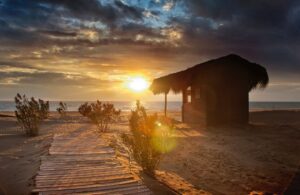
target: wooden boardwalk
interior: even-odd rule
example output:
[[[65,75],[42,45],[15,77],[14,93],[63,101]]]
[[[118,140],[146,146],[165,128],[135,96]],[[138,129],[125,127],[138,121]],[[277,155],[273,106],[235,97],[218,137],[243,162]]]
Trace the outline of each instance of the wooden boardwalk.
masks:
[[[95,132],[89,131],[75,131],[71,133],[63,135],[55,135],[49,150],[49,154],[42,157],[40,169],[35,179],[36,184],[33,193],[46,194],[151,194],[148,188],[142,183],[140,179],[134,177],[127,168],[121,165],[116,158],[114,150],[105,143]]]

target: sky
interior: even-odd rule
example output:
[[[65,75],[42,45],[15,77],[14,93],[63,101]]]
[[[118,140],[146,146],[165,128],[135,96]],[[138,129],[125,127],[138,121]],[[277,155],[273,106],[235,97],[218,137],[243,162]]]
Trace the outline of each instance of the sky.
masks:
[[[254,1],[236,0],[80,0],[0,0],[0,100],[12,100],[17,92],[50,100],[132,100],[136,99],[155,100],[163,100],[163,96],[155,96],[149,91],[136,93],[126,88],[126,83],[131,77],[142,76],[150,82],[155,78],[190,67],[207,60],[234,53],[266,67],[271,81],[265,90],[255,90],[250,93],[250,101],[300,101],[300,1],[294,0],[258,0]],[[169,100],[180,100],[180,96],[170,95]]]

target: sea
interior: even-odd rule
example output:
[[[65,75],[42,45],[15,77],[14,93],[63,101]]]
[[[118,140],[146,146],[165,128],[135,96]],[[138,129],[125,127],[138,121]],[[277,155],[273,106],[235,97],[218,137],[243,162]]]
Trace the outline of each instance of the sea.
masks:
[[[250,111],[257,110],[281,110],[300,109],[300,102],[249,102],[249,107]],[[164,102],[160,101],[148,101],[146,102],[141,102],[142,104],[147,110],[152,111],[163,111],[164,107]],[[116,108],[120,109],[123,111],[129,111],[135,108],[135,102],[133,101],[110,101],[112,102],[109,102],[114,104]],[[0,111],[15,111],[15,103],[12,101],[0,101]],[[67,105],[68,109],[68,111],[77,111],[79,106],[87,101],[64,101]],[[171,111],[180,111],[181,109],[181,104],[183,104],[179,101],[169,101],[167,105],[168,110]],[[58,108],[59,101],[50,101],[50,111],[56,111],[57,106]]]

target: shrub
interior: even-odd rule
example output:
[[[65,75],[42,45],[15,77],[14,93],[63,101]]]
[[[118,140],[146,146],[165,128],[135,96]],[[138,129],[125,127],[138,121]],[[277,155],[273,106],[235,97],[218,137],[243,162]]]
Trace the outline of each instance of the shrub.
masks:
[[[167,152],[175,146],[174,140],[171,136],[174,129],[174,127],[170,120],[164,117],[160,117],[156,114],[151,115],[147,115],[146,111],[144,107],[140,105],[139,101],[137,101],[136,109],[131,112],[130,120],[129,121],[131,134],[123,134],[122,137],[124,142],[128,147],[131,155],[135,160],[142,168],[144,172],[153,175],[161,159],[163,153]]]
[[[67,104],[61,101],[60,103],[59,101],[59,107],[56,109],[58,113],[59,113],[61,117],[65,117],[66,116],[67,108]]]
[[[22,129],[25,130],[26,135],[33,136],[34,136],[38,135],[40,122],[44,120],[48,116],[49,110],[49,103],[48,101],[44,101],[39,99],[38,101],[33,98],[29,99],[24,95],[22,96],[18,93],[15,98],[16,108],[15,114],[19,124],[20,124]]]
[[[98,100],[97,99],[96,103],[92,103],[90,104],[86,103],[82,104],[79,108],[79,112],[84,116],[88,117],[93,123],[97,125],[98,129],[102,132],[104,132],[108,130],[109,125],[119,119],[121,111],[122,110],[119,110],[115,109],[114,105],[109,103],[103,103]]]
[[[87,117],[88,117],[88,116],[91,112],[92,110],[91,105],[89,105],[86,101],[84,104],[80,105],[80,107],[78,109],[79,112],[82,116]]]
[[[38,100],[40,109],[39,108],[40,116],[42,119],[47,119],[49,116],[50,111],[49,110],[49,101],[45,101],[41,99]]]

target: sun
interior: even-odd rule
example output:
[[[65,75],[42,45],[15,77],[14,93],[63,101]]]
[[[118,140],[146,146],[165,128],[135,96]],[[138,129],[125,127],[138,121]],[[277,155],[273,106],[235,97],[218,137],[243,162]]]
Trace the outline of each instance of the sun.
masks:
[[[131,79],[130,77],[128,84],[128,88],[136,92],[141,92],[145,90],[149,87],[149,83],[148,82],[145,78],[141,77],[132,77]]]

